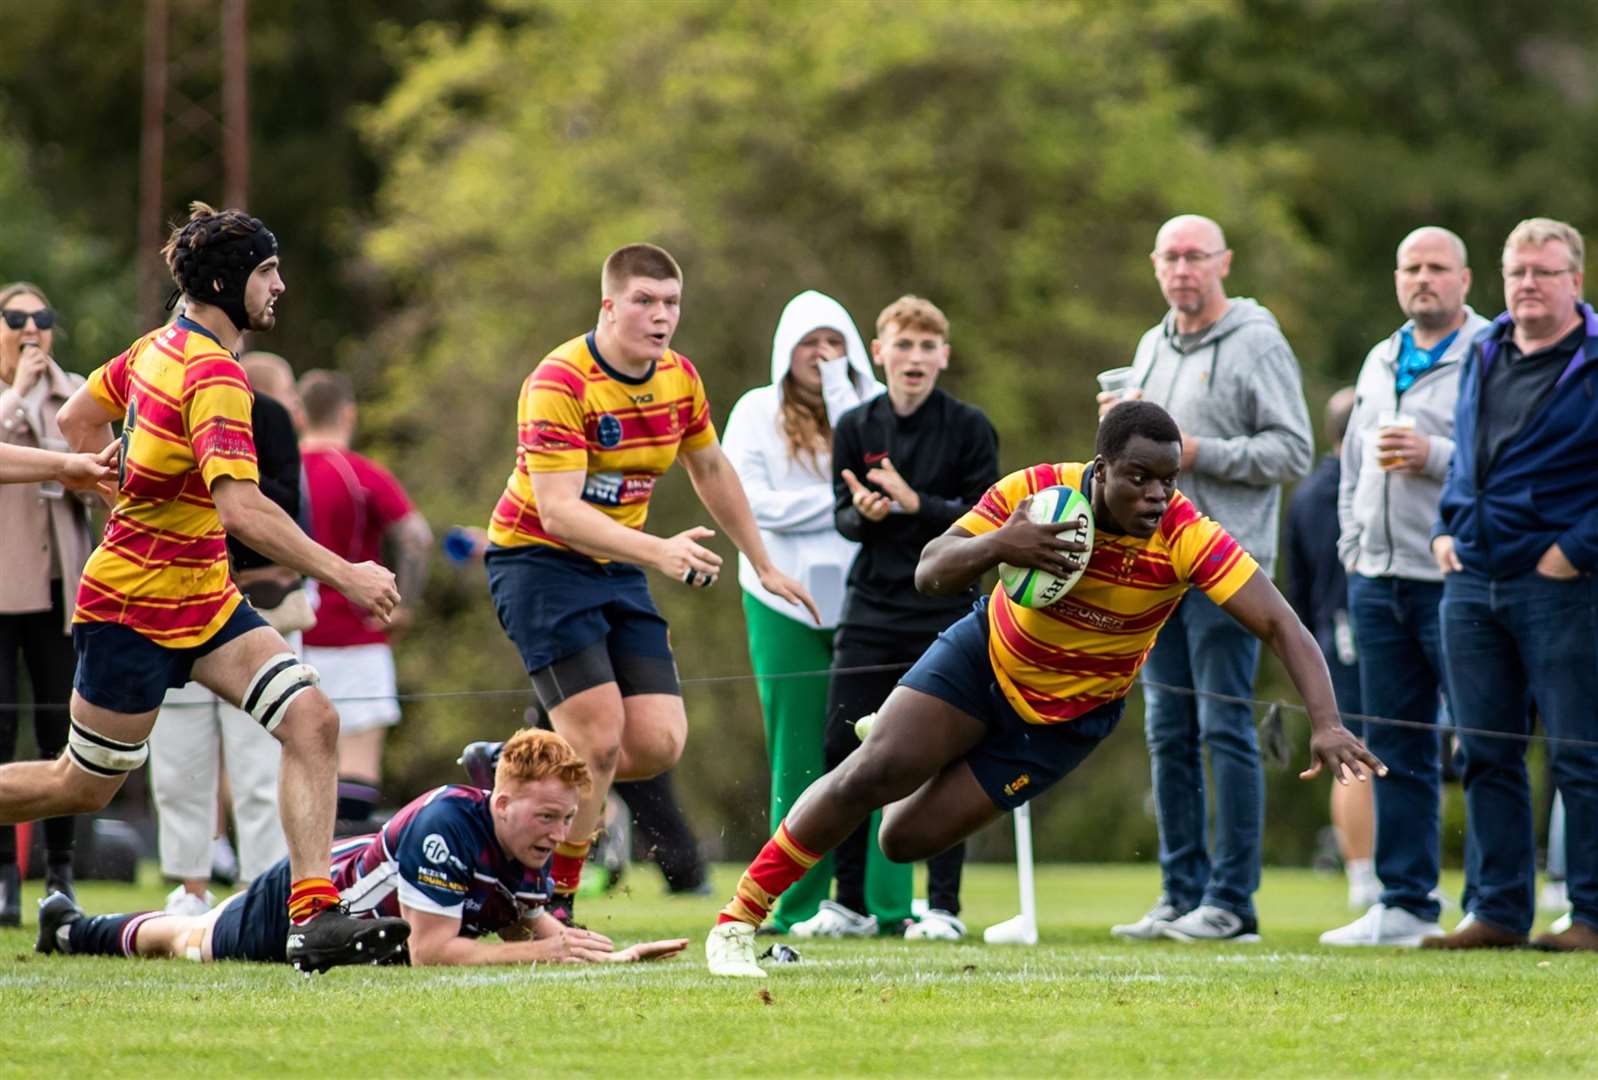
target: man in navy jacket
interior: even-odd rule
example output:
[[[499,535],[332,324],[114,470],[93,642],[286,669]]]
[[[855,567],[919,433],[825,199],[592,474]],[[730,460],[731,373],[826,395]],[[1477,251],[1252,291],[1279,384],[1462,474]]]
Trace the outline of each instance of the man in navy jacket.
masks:
[[[1554,950],[1598,950],[1598,688],[1598,453],[1598,312],[1582,301],[1584,243],[1578,231],[1563,222],[1539,217],[1522,222],[1508,235],[1502,255],[1507,312],[1477,337],[1462,369],[1455,421],[1455,451],[1431,546],[1445,580],[1441,611],[1445,670],[1466,759],[1464,780],[1469,818],[1480,852],[1478,887],[1469,917],[1453,934],[1425,939],[1428,947],[1481,948],[1523,945],[1533,924],[1535,875],[1531,797],[1525,762],[1529,702],[1534,702],[1547,730],[1553,778],[1567,805],[1571,927],[1559,934],[1543,933],[1532,943]]]

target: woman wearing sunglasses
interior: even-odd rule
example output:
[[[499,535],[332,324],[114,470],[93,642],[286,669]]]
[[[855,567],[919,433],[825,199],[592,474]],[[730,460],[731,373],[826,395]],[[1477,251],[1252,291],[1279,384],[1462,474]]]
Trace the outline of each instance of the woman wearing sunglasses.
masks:
[[[65,746],[68,728],[67,708],[76,660],[69,629],[78,579],[92,545],[85,497],[66,491],[58,481],[0,484],[0,559],[6,570],[0,577],[0,763],[15,757],[19,721],[20,673],[25,663],[32,692],[34,729],[40,757],[56,757]],[[0,289],[0,446],[17,458],[25,448],[61,451],[68,447],[56,424],[57,412],[84,379],[61,369],[52,358],[55,315],[41,289],[21,281]],[[72,892],[73,819],[66,816],[45,821],[46,891]],[[18,926],[21,918],[15,828],[0,825],[0,925]]]

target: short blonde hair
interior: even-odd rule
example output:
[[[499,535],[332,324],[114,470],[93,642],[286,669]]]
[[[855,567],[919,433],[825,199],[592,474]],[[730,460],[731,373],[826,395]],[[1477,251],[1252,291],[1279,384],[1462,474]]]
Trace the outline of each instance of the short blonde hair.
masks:
[[[948,319],[940,309],[930,301],[907,293],[883,309],[876,321],[876,330],[879,337],[884,336],[889,327],[896,326],[900,329],[935,334],[947,340],[949,329]]]
[[[533,782],[553,778],[586,794],[592,787],[592,776],[586,763],[563,737],[551,731],[533,728],[523,728],[515,733],[502,747],[495,771],[495,790],[513,783]]]
[[[1522,220],[1507,237],[1504,246],[1505,253],[1522,246],[1542,246],[1555,240],[1564,243],[1570,251],[1573,263],[1570,269],[1580,272],[1584,269],[1584,241],[1581,233],[1568,223],[1545,217]]]

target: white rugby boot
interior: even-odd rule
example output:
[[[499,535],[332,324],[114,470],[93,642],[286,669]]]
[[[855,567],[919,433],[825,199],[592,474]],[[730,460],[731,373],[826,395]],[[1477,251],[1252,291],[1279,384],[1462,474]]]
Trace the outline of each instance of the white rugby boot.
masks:
[[[707,937],[705,946],[708,971],[714,976],[764,978],[768,975],[755,961],[755,927],[743,922],[729,921],[715,926]]]

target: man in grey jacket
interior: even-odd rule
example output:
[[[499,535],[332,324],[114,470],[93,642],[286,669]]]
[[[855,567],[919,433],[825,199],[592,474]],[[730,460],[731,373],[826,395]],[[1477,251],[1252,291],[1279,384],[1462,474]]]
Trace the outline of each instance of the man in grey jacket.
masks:
[[[1397,249],[1395,280],[1398,303],[1409,319],[1368,353],[1357,381],[1355,409],[1344,441],[1339,499],[1339,556],[1349,572],[1350,615],[1358,647],[1362,703],[1370,715],[1421,724],[1435,724],[1444,672],[1439,619],[1443,577],[1430,553],[1430,534],[1454,449],[1453,432],[1460,366],[1474,338],[1490,324],[1463,302],[1471,281],[1464,242],[1451,230],[1424,226],[1407,235]],[[1352,923],[1321,935],[1323,945],[1419,946],[1422,937],[1440,933],[1439,913],[1441,742],[1433,728],[1370,723],[1364,733],[1367,743],[1389,766],[1389,774],[1374,789],[1376,821],[1375,867],[1384,887],[1378,903]]]
[[[1282,485],[1306,476],[1313,459],[1313,437],[1296,358],[1272,314],[1252,299],[1227,297],[1224,286],[1232,258],[1219,224],[1198,215],[1181,215],[1162,225],[1150,259],[1169,311],[1140,341],[1133,362],[1138,386],[1127,395],[1148,398],[1168,410],[1184,432],[1179,488],[1203,513],[1221,524],[1270,573],[1274,570]],[[1143,919],[1111,929],[1124,939],[1258,940],[1253,895],[1259,887],[1264,783],[1251,707],[1205,694],[1250,697],[1258,665],[1258,640],[1196,591],[1187,595],[1156,641],[1143,672],[1148,740],[1159,829],[1163,895]],[[1208,844],[1203,748],[1208,747],[1216,797],[1214,858]],[[1101,394],[1101,415],[1118,397]]]

